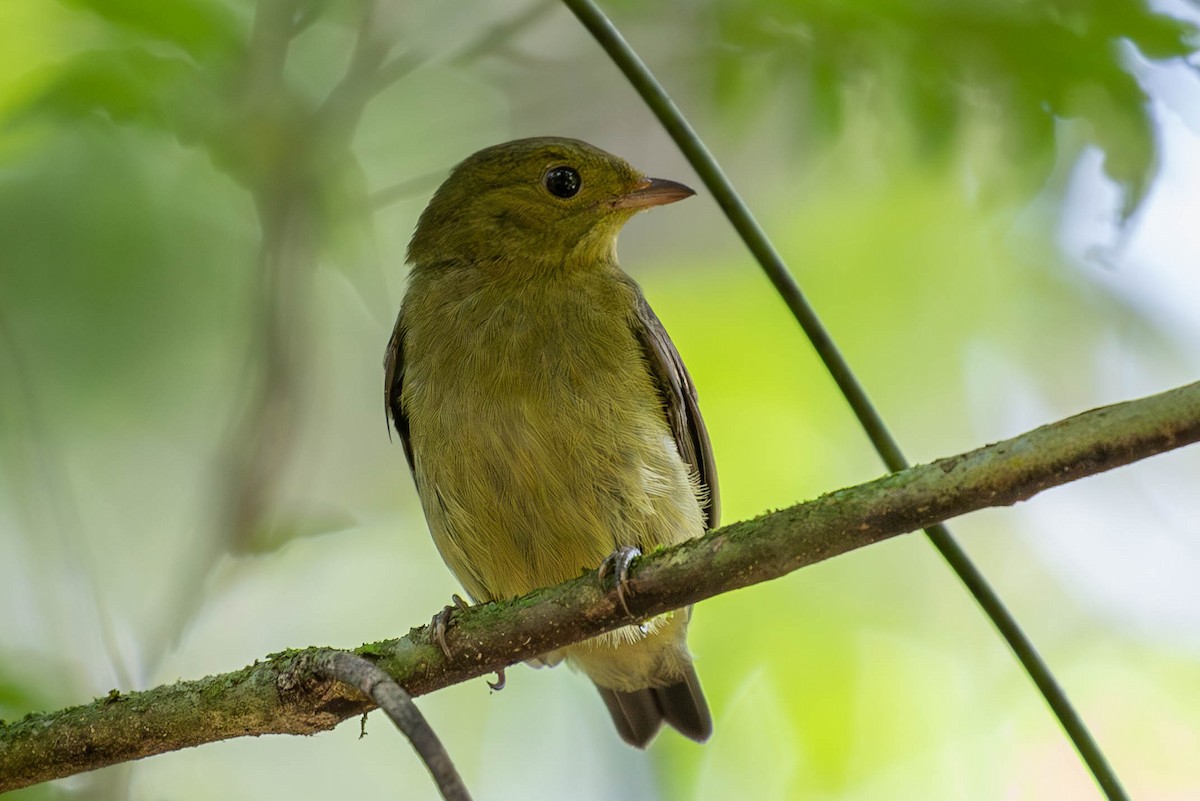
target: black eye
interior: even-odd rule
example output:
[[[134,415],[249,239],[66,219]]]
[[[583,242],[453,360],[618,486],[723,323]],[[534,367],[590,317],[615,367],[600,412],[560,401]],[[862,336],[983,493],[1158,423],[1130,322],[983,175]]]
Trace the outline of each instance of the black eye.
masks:
[[[557,197],[565,199],[572,197],[577,194],[581,186],[581,180],[579,174],[575,169],[563,166],[551,169],[545,175],[543,182],[548,191]]]

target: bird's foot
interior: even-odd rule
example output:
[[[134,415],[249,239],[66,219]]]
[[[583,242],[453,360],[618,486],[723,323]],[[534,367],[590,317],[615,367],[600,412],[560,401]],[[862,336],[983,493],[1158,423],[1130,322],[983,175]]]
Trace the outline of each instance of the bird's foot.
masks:
[[[625,597],[629,570],[634,559],[642,555],[641,550],[634,546],[623,545],[617,548],[603,561],[598,569],[598,577],[602,585],[610,573],[614,575],[617,595],[622,607],[627,615],[631,615]]]
[[[506,685],[506,677],[504,668],[500,668],[496,673],[497,678],[495,682],[488,681],[487,683],[493,692],[498,692],[503,690]]]
[[[458,594],[452,594],[453,605],[448,605],[431,619],[432,636],[439,645],[447,658],[451,658],[451,652],[446,642],[445,635],[450,622],[450,617],[455,610],[466,610],[470,606]]]

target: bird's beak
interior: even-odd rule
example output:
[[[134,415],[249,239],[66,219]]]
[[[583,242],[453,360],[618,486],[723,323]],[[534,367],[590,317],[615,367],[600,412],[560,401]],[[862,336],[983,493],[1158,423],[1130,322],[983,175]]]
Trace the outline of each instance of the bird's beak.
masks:
[[[668,204],[687,198],[695,194],[693,190],[683,184],[665,179],[649,178],[643,178],[633,191],[615,198],[610,202],[610,206],[615,209],[641,209]]]

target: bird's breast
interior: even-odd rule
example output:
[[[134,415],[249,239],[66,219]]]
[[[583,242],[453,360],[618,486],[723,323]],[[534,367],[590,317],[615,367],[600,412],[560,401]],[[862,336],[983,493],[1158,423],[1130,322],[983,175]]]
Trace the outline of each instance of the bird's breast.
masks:
[[[442,555],[475,597],[508,597],[563,580],[597,564],[620,543],[651,547],[695,536],[703,529],[694,484],[671,439],[656,390],[629,322],[634,296],[624,294],[626,287],[575,281],[562,286],[526,287],[518,294],[484,285],[471,292],[411,296],[406,302],[436,304],[436,314],[421,314],[406,335],[403,401],[408,419],[422,501]]]

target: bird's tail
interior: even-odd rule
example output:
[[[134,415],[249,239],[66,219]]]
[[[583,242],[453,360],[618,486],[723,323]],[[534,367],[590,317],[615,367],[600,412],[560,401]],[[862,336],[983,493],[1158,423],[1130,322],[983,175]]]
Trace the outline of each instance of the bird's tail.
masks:
[[[630,691],[623,691],[597,687],[622,739],[634,747],[645,748],[665,722],[687,737],[698,742],[704,742],[712,735],[712,719],[697,674],[692,666],[688,665],[680,681],[671,685]]]

